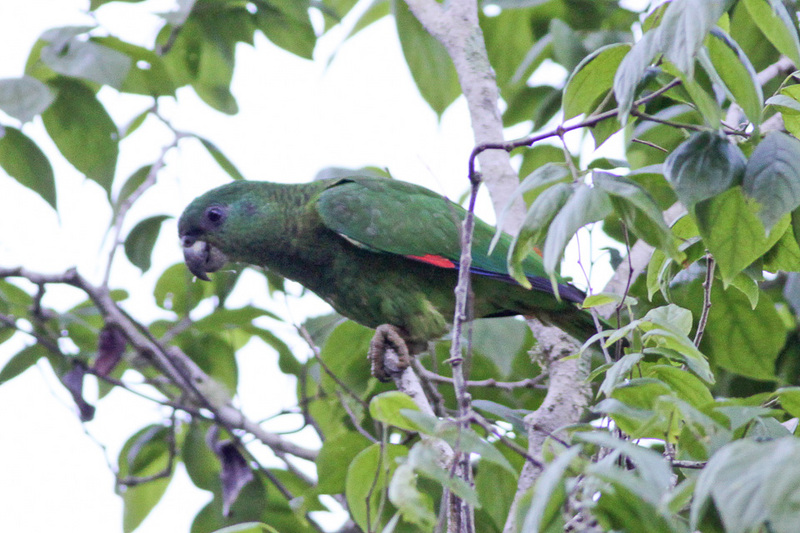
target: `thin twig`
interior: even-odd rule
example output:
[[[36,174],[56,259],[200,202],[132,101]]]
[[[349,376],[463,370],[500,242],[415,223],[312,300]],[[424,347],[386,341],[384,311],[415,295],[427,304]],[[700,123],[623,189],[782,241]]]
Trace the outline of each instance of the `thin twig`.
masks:
[[[472,238],[475,223],[474,212],[477,195],[481,182],[481,177],[472,167],[469,177],[471,186],[469,206],[461,228],[461,252],[457,285],[455,291],[456,298],[449,363],[452,369],[458,416],[465,421],[471,411],[471,396],[468,392],[464,373],[461,343],[463,327],[471,314],[468,310],[471,291],[471,274],[470,269],[472,258],[471,254]],[[467,522],[456,527],[467,527],[456,531],[474,531],[471,526],[472,509],[466,502],[451,494],[450,508],[457,523]],[[472,478],[468,459],[459,470],[459,477],[469,484]],[[454,448],[455,458],[452,464],[454,468],[462,464],[462,454],[457,444]]]
[[[350,407],[341,389],[337,388],[335,391],[340,403],[354,427],[359,433],[373,443],[377,443],[379,439],[377,439],[362,427],[355,414]]]
[[[308,345],[310,347],[315,358],[328,376],[344,391],[361,405],[365,409],[369,408],[368,403],[346,385],[328,366],[322,358],[320,349],[317,347],[307,329],[304,326],[300,325],[299,326],[295,326],[298,332]]]
[[[480,415],[473,412],[471,417],[471,421],[477,424],[496,437],[506,446],[521,456],[527,461],[539,468],[544,468],[544,464],[539,461],[529,454],[526,449],[522,447],[498,431],[490,422]]]
[[[656,149],[665,153],[669,152],[670,151],[656,144],[649,141],[644,140],[637,138],[633,138],[632,137],[631,142],[640,144]]]
[[[614,311],[617,321],[616,325],[620,328],[621,322],[621,311],[623,308],[631,286],[634,274],[634,269],[631,257],[631,249],[628,229],[627,224],[622,223],[626,252],[626,259],[628,266],[628,273],[625,286],[619,303],[616,307]],[[623,345],[621,341],[616,344],[615,354],[617,361],[622,355]]]
[[[588,117],[584,120],[568,126],[561,125],[550,131],[510,141],[499,143],[486,143],[474,147],[469,158],[469,175],[474,175],[476,158],[481,153],[487,150],[502,150],[509,152],[515,149],[530,146],[542,140],[561,135],[573,130],[591,127],[605,120],[616,117],[620,112],[619,107],[611,110]],[[633,102],[634,108],[650,101],[660,96],[669,90],[681,84],[681,80],[677,78],[661,88]]]
[[[586,285],[589,289],[589,295],[592,296],[591,285],[591,281],[589,275],[584,266],[582,258],[582,254],[579,234],[576,235],[578,259],[577,263],[585,279]],[[593,307],[588,310],[592,318],[595,329],[598,334],[600,334],[605,330],[601,322],[596,307]],[[598,343],[604,356],[606,363],[612,363],[613,361],[609,352],[602,339]]]
[[[85,369],[88,374],[95,376],[96,378],[148,401],[177,410],[183,411],[195,417],[209,419],[209,417],[205,415],[199,410],[185,404],[168,400],[164,400],[150,396],[134,389],[131,385],[115,378],[105,375],[99,373],[90,366]]]
[[[628,295],[631,286],[634,270],[630,256],[631,248],[628,227],[626,223],[622,221],[622,226],[625,246],[626,250],[626,258],[628,265],[628,275],[626,281],[626,283],[619,302],[614,311],[617,321],[618,327],[621,322],[621,311],[625,305],[625,301]]]
[[[672,460],[671,462],[672,466],[676,468],[699,469],[703,469],[706,465],[708,461],[702,461],[680,460]]]
[[[680,123],[654,116],[641,111],[639,111],[634,108],[630,111],[630,115],[644,120],[669,126],[673,128],[682,129],[698,132],[708,131],[708,127],[695,124]]]
[[[149,171],[144,181],[126,198],[119,204],[113,222],[113,240],[112,245],[106,265],[102,286],[107,288],[109,281],[112,267],[117,250],[122,243],[121,235],[124,221],[127,214],[134,203],[149,189],[155,185],[158,173],[164,167],[167,154],[178,145],[179,141],[188,135],[180,132],[174,132],[174,137],[172,141],[169,145],[163,147],[159,156],[151,166]]]
[[[472,236],[475,222],[474,215],[475,204],[481,181],[480,176],[472,173],[469,177],[471,185],[471,191],[469,205],[461,230],[461,254],[459,265],[458,282],[455,290],[456,300],[452,332],[452,340],[448,362],[451,366],[454,380],[454,386],[459,417],[466,418],[470,410],[470,403],[471,399],[466,387],[466,379],[464,375],[461,341],[463,328],[470,314],[468,310],[471,290],[471,257]]]
[[[542,388],[546,388],[546,386],[541,385],[541,381],[546,377],[545,373],[538,376],[522,380],[511,382],[498,381],[493,378],[482,380],[468,380],[464,382],[467,387],[494,388],[510,391],[522,388],[532,388],[537,389]],[[417,369],[420,377],[430,381],[442,383],[454,384],[454,378],[440,375],[421,367]]]
[[[168,452],[168,457],[167,464],[164,469],[149,476],[127,476],[123,478],[118,477],[116,481],[118,485],[129,487],[134,487],[146,483],[171,476],[173,472],[175,458],[177,454],[176,443],[177,419],[176,414],[176,410],[173,409],[170,419],[169,431],[167,436]]]
[[[34,330],[30,331],[21,328],[17,323],[17,318],[2,314],[0,314],[0,323],[1,323],[8,327],[32,337],[40,344],[52,352],[58,355],[63,355],[60,348],[55,340]]]
[[[699,320],[694,342],[695,346],[699,347],[706,327],[710,310],[712,305],[711,296],[715,266],[715,261],[712,255],[709,252],[706,256],[707,266],[706,275],[702,285],[704,292],[704,298],[703,309]]]
[[[577,182],[580,178],[579,172],[574,163],[572,155],[566,143],[565,138],[565,131],[562,130],[558,132],[558,136],[561,142],[562,149],[564,156],[565,162],[571,173],[574,182]]]
[[[444,398],[437,388],[432,382],[437,380],[432,376],[438,376],[438,374],[429,370],[423,366],[417,357],[411,357],[411,363],[419,378],[425,392],[432,400],[434,412],[436,416],[441,417],[445,416],[446,410]],[[430,350],[434,362],[436,359],[435,352]]]

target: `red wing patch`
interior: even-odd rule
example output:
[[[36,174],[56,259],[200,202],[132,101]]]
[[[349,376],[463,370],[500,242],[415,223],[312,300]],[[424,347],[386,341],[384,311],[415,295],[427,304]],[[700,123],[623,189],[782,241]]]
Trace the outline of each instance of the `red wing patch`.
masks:
[[[406,255],[406,257],[442,268],[454,269],[457,266],[450,260],[441,256],[431,254],[427,254],[422,256]]]

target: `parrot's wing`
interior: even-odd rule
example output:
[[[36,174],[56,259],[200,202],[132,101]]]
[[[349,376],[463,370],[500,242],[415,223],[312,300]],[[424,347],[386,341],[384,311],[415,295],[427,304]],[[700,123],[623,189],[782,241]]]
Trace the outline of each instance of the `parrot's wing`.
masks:
[[[317,211],[325,225],[355,245],[377,252],[395,254],[443,268],[457,269],[460,257],[460,228],[466,212],[462,207],[423,187],[391,179],[352,177],[337,181],[320,194],[316,202]],[[495,229],[476,218],[473,240],[472,272],[511,283],[517,283],[507,274],[506,257],[511,238],[504,234],[493,253],[489,255],[488,250]],[[536,290],[553,294],[553,288],[538,258],[532,258],[524,263],[527,276]],[[570,285],[559,284],[560,297],[569,301],[582,302],[585,294]]]

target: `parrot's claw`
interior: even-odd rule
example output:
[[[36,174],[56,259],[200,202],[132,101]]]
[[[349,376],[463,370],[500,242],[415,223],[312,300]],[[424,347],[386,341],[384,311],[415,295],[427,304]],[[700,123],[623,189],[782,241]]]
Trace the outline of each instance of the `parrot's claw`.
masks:
[[[406,342],[397,327],[387,324],[383,324],[377,328],[371,341],[368,356],[371,362],[371,372],[380,382],[387,382],[404,371],[410,364],[410,353]]]

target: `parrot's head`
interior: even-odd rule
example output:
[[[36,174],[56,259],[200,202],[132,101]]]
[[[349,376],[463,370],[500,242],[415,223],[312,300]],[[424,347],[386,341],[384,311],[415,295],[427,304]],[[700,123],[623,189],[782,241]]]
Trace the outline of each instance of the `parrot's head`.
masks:
[[[197,278],[209,281],[208,273],[218,271],[230,260],[239,260],[241,246],[258,215],[258,204],[253,197],[255,182],[237,181],[212,190],[193,200],[180,217],[178,227],[186,265]]]

